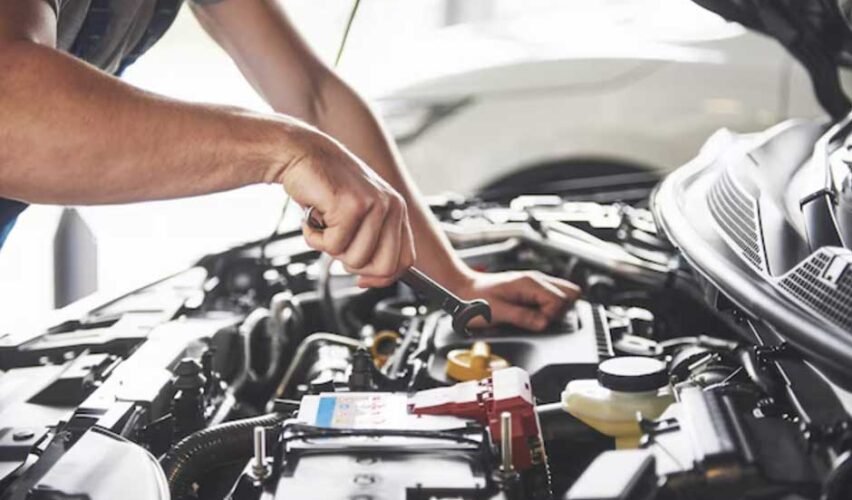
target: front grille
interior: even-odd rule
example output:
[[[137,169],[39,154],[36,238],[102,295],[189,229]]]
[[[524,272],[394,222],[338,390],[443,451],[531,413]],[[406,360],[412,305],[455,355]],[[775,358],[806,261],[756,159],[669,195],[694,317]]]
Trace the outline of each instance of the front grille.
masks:
[[[787,273],[779,281],[780,287],[795,299],[852,333],[852,253],[838,249],[822,248]]]
[[[766,271],[763,248],[760,237],[758,208],[754,199],[735,184],[728,171],[724,171],[710,190],[709,201],[709,207],[712,215],[718,226],[723,237],[732,249],[744,258],[747,263],[761,271]]]

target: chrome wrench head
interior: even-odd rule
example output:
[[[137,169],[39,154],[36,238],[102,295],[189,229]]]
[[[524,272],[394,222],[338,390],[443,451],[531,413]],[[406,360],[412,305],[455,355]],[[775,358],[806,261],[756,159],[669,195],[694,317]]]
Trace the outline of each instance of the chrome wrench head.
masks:
[[[474,318],[479,317],[484,318],[486,322],[490,323],[492,318],[491,308],[487,301],[479,299],[468,301],[464,301],[461,306],[452,316],[452,325],[454,330],[458,333],[463,333],[468,334],[467,326]]]

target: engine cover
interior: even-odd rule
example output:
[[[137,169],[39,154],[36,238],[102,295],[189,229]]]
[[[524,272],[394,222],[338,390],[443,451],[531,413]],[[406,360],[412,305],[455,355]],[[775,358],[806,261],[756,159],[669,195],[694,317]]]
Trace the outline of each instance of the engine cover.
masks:
[[[462,336],[453,331],[449,317],[443,319],[437,327],[434,337],[435,350],[429,361],[429,375],[435,379],[447,383],[454,382],[446,376],[446,358],[451,350],[470,347],[474,341],[481,340],[488,342],[493,353],[506,359],[510,364],[524,369],[530,374],[535,398],[545,401],[556,401],[566,382],[575,379],[594,377],[599,362],[613,355],[612,341],[607,309],[603,306],[579,300],[574,308],[567,313],[564,320],[541,333],[531,333],[513,328],[500,327],[478,332],[474,338]]]

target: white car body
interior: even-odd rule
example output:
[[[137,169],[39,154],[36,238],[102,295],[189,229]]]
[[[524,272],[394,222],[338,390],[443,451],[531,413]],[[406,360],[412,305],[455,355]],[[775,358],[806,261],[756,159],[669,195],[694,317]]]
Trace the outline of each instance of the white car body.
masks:
[[[803,70],[776,41],[727,22],[686,0],[624,0],[603,2],[566,2],[566,8],[510,21],[450,27],[424,44],[400,50],[410,61],[444,61],[445,71],[439,76],[403,85],[378,101],[417,183],[427,194],[450,190],[468,195],[505,176],[553,161],[561,164],[610,163],[665,173],[693,157],[707,137],[722,126],[741,132],[760,130],[792,116],[816,116],[822,114]],[[442,106],[453,110],[418,132],[429,113]],[[425,68],[423,74],[437,74],[436,68]]]

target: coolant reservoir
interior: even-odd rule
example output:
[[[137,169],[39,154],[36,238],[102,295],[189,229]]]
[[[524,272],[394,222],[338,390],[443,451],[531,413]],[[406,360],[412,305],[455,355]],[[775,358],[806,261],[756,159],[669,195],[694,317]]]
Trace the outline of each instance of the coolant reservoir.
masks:
[[[668,376],[665,364],[658,360],[651,358],[629,356],[609,359],[599,364],[597,380],[576,380],[568,383],[562,395],[563,405],[566,411],[603,434],[614,437],[618,448],[637,448],[641,432],[638,422],[637,413],[647,419],[656,419],[674,400],[668,385]]]

